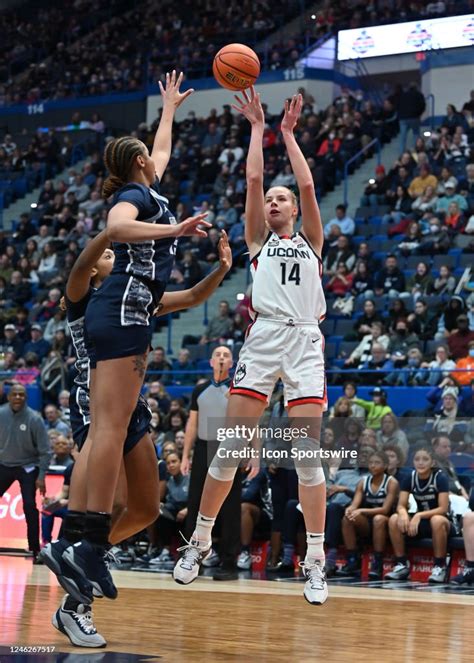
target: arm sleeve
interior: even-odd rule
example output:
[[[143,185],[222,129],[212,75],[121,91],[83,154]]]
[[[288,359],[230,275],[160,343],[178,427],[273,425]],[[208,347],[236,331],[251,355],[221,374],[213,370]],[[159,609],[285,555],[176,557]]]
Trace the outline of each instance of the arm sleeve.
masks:
[[[51,452],[50,441],[45,427],[39,416],[35,416],[31,426],[33,441],[38,450],[39,456],[39,478],[43,479],[49,466],[51,457]]]

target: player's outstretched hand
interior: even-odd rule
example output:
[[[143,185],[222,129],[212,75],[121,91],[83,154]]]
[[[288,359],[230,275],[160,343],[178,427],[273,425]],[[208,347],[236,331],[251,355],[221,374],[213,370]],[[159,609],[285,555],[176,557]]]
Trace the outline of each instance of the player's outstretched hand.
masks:
[[[284,112],[284,116],[281,124],[281,128],[282,132],[286,131],[288,132],[292,132],[297,124],[299,117],[300,117],[303,105],[303,98],[301,94],[297,94],[292,97],[291,101],[285,100]]]
[[[264,125],[265,121],[264,112],[262,106],[261,107],[260,94],[256,93],[253,85],[250,89],[250,97],[246,89],[240,95],[234,95],[238,105],[232,105],[232,108],[246,117],[251,124],[260,125]]]
[[[228,237],[226,232],[222,229],[220,239],[218,245],[218,249],[220,266],[228,271],[232,265],[232,252],[228,241]]]
[[[193,217],[188,218],[176,225],[176,237],[187,236],[194,236],[207,237],[207,232],[203,228],[199,228],[199,226],[204,226],[204,228],[209,228],[213,225],[206,221],[207,212],[203,212]]]
[[[160,80],[158,83],[163,100],[163,105],[170,105],[176,109],[182,104],[185,99],[191,95],[194,91],[192,88],[181,93],[179,89],[183,79],[183,72],[181,72],[177,78],[176,70],[172,70],[171,74],[167,71],[165,79],[165,88]]]

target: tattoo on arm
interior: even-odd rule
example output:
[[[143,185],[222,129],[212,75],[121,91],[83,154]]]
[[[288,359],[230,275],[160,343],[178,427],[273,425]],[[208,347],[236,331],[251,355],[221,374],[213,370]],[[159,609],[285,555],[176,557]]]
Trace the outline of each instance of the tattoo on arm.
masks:
[[[138,373],[140,378],[144,378],[146,370],[146,361],[147,355],[145,354],[143,355],[139,355],[133,358],[134,367],[134,371]]]

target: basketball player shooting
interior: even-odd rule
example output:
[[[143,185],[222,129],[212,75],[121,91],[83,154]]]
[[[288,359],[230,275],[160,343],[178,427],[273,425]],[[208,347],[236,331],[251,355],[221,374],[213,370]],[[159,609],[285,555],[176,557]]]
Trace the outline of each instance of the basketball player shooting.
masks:
[[[327,598],[327,586],[324,569],[324,534],[326,499],[325,478],[317,456],[321,417],[326,400],[323,346],[324,342],[318,323],[324,318],[326,307],[322,283],[321,251],[323,244],[323,230],[311,172],[293,135],[304,103],[300,94],[286,102],[281,129],[288,156],[297,182],[301,202],[302,232],[293,232],[298,215],[298,207],[296,195],[285,187],[272,187],[265,194],[263,188],[264,159],[262,146],[265,120],[260,98],[253,88],[235,96],[237,104],[232,107],[251,122],[251,137],[247,162],[247,191],[245,215],[245,239],[249,250],[253,283],[251,310],[253,321],[248,330],[231,387],[226,416],[228,422],[245,420],[246,426],[253,427],[258,423],[278,379],[282,379],[285,391],[285,404],[293,421],[311,422],[309,438],[297,440],[294,445],[302,452],[295,461],[299,484],[299,496],[304,515],[307,534],[307,552],[302,567],[306,578],[304,596],[311,604],[323,604]],[[184,552],[174,569],[174,579],[181,584],[188,584],[198,577],[200,565],[211,549],[211,532],[220,508],[230,489],[237,468],[219,460],[216,456],[210,465],[201,501],[195,530],[189,542],[180,549]],[[251,459],[252,475],[258,471],[257,460]]]

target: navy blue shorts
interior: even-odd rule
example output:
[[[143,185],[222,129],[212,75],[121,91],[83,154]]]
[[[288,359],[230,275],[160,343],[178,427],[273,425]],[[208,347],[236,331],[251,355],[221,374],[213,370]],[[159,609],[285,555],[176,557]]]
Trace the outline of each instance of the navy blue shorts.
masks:
[[[140,395],[135,409],[133,413],[128,427],[127,434],[123,449],[123,455],[129,453],[150,430],[150,425],[152,414],[144,397]],[[73,439],[80,452],[86,440],[89,430],[89,419],[84,418],[78,403],[78,399],[74,397],[77,387],[74,387],[70,399],[70,419]]]
[[[164,285],[155,284],[153,294],[148,286],[142,281],[132,276],[125,274],[113,274],[107,278],[102,286],[93,294],[87,307],[85,318],[86,341],[89,352],[95,362],[145,354],[151,346],[152,328],[149,322],[154,309],[164,293]]]
[[[73,440],[80,452],[86,440],[88,434],[90,418],[89,401],[89,391],[75,384],[70,393],[69,403],[70,409],[70,421]]]

